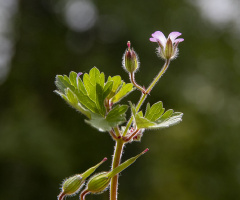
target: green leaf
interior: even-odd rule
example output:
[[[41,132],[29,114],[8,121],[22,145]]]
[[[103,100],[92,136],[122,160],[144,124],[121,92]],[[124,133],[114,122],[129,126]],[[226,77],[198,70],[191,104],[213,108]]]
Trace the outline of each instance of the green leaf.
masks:
[[[181,122],[182,120],[183,113],[177,112],[175,113],[170,117],[166,119],[163,121],[157,121],[156,125],[153,127],[151,128],[167,128],[167,127],[175,125]]]
[[[101,74],[101,77],[100,75],[100,71],[95,67],[90,70],[89,74],[85,73],[83,77],[83,82],[86,89],[89,97],[94,101],[96,101],[96,83],[100,84],[103,88],[104,84],[104,74]]]
[[[132,115],[135,116],[136,114],[136,107],[130,100],[129,102],[131,109]]]
[[[56,76],[55,83],[58,89],[56,93],[62,97],[68,104],[88,117],[90,119],[86,122],[102,131],[108,131],[126,121],[125,117],[128,106],[125,105],[121,106],[120,105],[116,106],[106,114],[105,102],[106,98],[110,100],[113,104],[119,101],[130,92],[133,90],[133,86],[131,83],[127,84],[122,81],[120,76],[108,77],[108,80],[105,84],[105,75],[99,71],[95,66],[89,72],[84,74],[82,80],[75,71],[70,72],[69,76],[65,75],[60,75]],[[140,115],[144,115],[141,112]]]
[[[87,95],[87,92],[85,87],[81,79],[79,78],[77,78],[77,89],[81,91],[83,94]]]
[[[125,81],[122,85],[121,89],[118,91],[116,95],[112,98],[112,102],[115,103],[119,102],[120,100],[126,96],[132,91],[133,91],[133,84],[131,83],[126,84]]]
[[[106,118],[109,121],[113,121],[111,122],[118,121],[124,122],[126,120],[125,118],[125,114],[128,108],[128,106],[126,105],[118,105],[114,107],[108,114]]]
[[[84,121],[93,127],[97,129],[101,132],[110,131],[112,128],[109,124],[107,120],[102,116],[98,114],[94,114],[96,113],[92,114],[91,120],[86,120]]]
[[[85,120],[86,122],[95,128],[102,132],[106,131],[110,131],[112,128],[117,126],[126,121],[125,116],[126,115],[125,113],[127,110],[128,106],[124,105],[120,106],[121,105],[118,105],[109,112],[106,118],[98,114],[92,114],[92,116],[91,120]]]
[[[75,91],[76,96],[77,96],[80,103],[91,111],[95,113],[99,113],[99,111],[96,104],[93,100],[89,98],[89,96],[85,94],[81,91]]]
[[[145,117],[143,117],[143,115],[142,111],[141,111],[137,113],[136,112],[135,106],[130,103],[132,111],[132,113],[134,117],[137,128],[151,129],[164,128],[174,125],[178,123],[183,120],[182,119],[183,113],[177,112],[175,112],[171,109],[167,111],[163,114],[164,110],[163,105],[162,107],[162,102],[156,102],[151,108],[149,103],[148,102],[146,109]]]
[[[63,91],[67,88],[69,88],[74,91],[75,89],[70,83],[69,79],[67,78],[62,77],[64,76],[58,75],[57,74],[55,83],[59,90],[63,93],[66,93]]]
[[[112,77],[110,75],[108,78],[108,82],[111,81],[113,81],[113,85],[111,93],[108,95],[108,99],[111,99],[116,93],[121,85],[123,81],[122,81],[120,76],[116,76]]]
[[[69,79],[72,86],[73,85],[76,89],[77,87],[77,73],[72,71],[71,71],[69,75]]]
[[[146,118],[142,117],[138,114],[135,116],[135,121],[138,129],[143,128],[148,128],[155,125],[155,124],[156,123],[152,122]]]
[[[79,103],[77,98],[75,94],[68,88],[67,90],[66,88],[66,95],[65,95],[62,93],[56,90],[54,91],[59,95],[70,105],[74,108],[79,111],[83,114],[89,118],[91,118],[91,113],[86,109]]]
[[[163,121],[167,119],[171,116],[173,116],[171,115],[175,112],[171,109],[167,110],[157,121],[159,122]]]
[[[150,106],[149,102],[147,105],[146,111],[145,118],[149,119],[151,121],[155,121],[159,118],[160,118],[164,111],[163,105],[161,101],[158,102],[152,105],[151,109]]]
[[[104,99],[107,98],[107,97],[110,93],[112,91],[113,85],[113,81],[109,81],[105,84],[103,92],[104,93],[103,97],[104,95]]]
[[[100,114],[103,116],[105,116],[106,110],[105,106],[104,105],[104,98],[105,100],[104,96],[104,92],[103,89],[100,84],[97,83],[96,86],[96,104]]]

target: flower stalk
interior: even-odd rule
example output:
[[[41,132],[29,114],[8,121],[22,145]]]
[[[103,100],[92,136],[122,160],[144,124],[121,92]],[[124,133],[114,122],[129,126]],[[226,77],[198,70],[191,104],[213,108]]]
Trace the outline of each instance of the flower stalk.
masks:
[[[115,148],[113,158],[112,166],[112,170],[119,166],[119,163],[120,165],[122,155],[125,142],[124,141],[121,137],[120,139],[116,140]],[[118,183],[118,174],[113,177],[112,177],[110,185],[110,200],[117,200]]]
[[[136,112],[138,112],[138,111],[142,105],[145,100],[147,96],[151,91],[156,84],[165,72],[167,69],[170,63],[170,60],[169,59],[165,61],[165,63],[162,68],[159,72],[157,76],[154,79],[146,91],[146,93],[142,93],[142,94],[138,103],[136,107]],[[131,125],[133,120],[133,116],[131,116],[130,120],[128,122],[125,130],[123,134],[123,136],[126,136],[127,132],[129,129]]]

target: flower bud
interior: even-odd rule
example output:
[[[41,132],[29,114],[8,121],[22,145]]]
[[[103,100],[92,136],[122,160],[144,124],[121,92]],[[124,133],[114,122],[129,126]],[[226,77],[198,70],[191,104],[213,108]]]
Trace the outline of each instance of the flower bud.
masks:
[[[131,44],[129,40],[127,44],[128,48],[125,52],[123,58],[123,64],[124,70],[125,68],[127,72],[131,73],[135,72],[138,69],[139,65],[139,61],[138,57],[136,53],[132,48],[131,50]]]

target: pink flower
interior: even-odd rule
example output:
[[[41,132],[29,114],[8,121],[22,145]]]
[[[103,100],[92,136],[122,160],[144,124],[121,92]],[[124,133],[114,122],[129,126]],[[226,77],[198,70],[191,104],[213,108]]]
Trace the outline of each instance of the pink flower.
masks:
[[[168,60],[176,58],[178,51],[178,44],[184,40],[185,39],[181,38],[176,39],[182,34],[178,32],[171,32],[168,36],[168,38],[167,39],[161,31],[157,31],[152,34],[152,38],[150,38],[150,41],[153,42],[157,42],[159,46],[159,48],[157,48],[158,53],[160,57],[164,59],[168,59]]]

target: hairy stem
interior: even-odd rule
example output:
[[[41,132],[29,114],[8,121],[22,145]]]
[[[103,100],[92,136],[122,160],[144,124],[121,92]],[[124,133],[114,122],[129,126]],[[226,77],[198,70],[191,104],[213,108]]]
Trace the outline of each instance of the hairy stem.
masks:
[[[136,112],[138,112],[138,111],[142,105],[147,96],[151,91],[156,84],[167,69],[170,63],[170,60],[166,60],[165,64],[164,65],[158,74],[154,79],[144,94],[143,92],[142,95],[136,107]],[[123,134],[123,136],[126,136],[127,132],[130,127],[133,120],[133,116],[131,116],[130,120],[129,120],[125,130]]]
[[[120,164],[121,158],[123,152],[124,142],[121,137],[120,139],[116,140],[116,143],[114,152],[112,165],[112,169],[116,168]],[[118,181],[118,175],[117,175],[113,177],[111,181],[110,190],[110,200],[117,200]]]
[[[58,200],[63,200],[65,196],[66,195],[62,192],[61,192],[58,197]]]
[[[146,92],[144,88],[137,84],[135,80],[135,76],[134,72],[130,73],[129,74],[129,75],[131,83],[143,93],[145,93]]]

